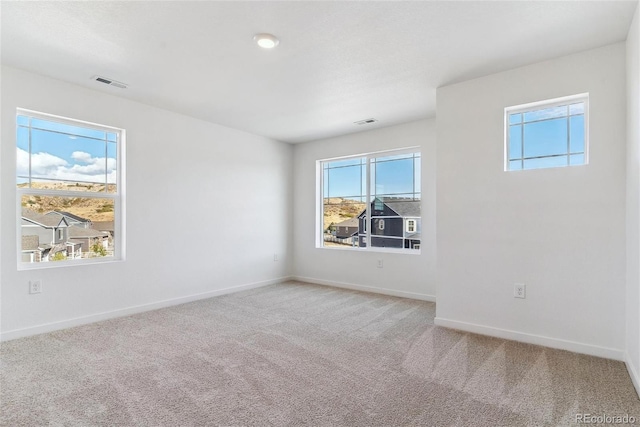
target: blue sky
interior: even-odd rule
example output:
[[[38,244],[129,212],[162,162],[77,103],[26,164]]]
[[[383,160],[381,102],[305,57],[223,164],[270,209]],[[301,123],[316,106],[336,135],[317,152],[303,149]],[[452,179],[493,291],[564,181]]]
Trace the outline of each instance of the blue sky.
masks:
[[[116,156],[117,152],[116,133],[112,133],[31,118],[31,162],[32,178],[46,178],[81,182],[104,183],[105,179],[110,183],[116,183]],[[24,116],[19,116],[17,132],[17,176],[28,176],[29,166],[29,137],[28,118]],[[18,178],[18,183],[28,181],[23,178]]]
[[[516,160],[524,158],[525,169],[568,165],[568,159],[567,155],[569,152],[571,164],[584,164],[585,139],[584,130],[584,103],[581,102],[568,106],[562,106],[543,109],[522,113],[509,114],[509,157],[511,169],[522,169],[522,160]],[[560,157],[552,157],[538,158],[542,156],[555,156]],[[524,154],[522,143],[524,137]]]
[[[412,154],[400,155],[376,158],[372,168],[372,189],[371,194],[380,196],[393,195],[397,197],[411,197],[420,192],[420,157],[414,158]],[[366,189],[366,167],[364,158],[358,158],[325,163],[324,176],[325,187],[324,188],[324,197],[336,197],[351,198],[362,197],[357,201],[365,201]]]

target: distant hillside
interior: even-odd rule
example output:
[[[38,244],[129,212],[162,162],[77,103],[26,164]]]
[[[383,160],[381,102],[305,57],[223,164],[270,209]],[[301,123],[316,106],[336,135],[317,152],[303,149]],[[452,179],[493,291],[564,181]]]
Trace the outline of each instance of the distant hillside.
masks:
[[[61,211],[65,211],[92,221],[114,221],[113,202],[107,199],[74,197],[58,197],[34,195],[29,196],[24,196],[22,200],[22,206],[40,213],[45,213],[56,210]],[[38,189],[57,189],[69,191],[86,191],[94,193],[104,192],[105,184],[86,184],[64,183],[56,182],[54,183],[32,183],[31,188]],[[28,184],[18,184],[18,188],[26,188]],[[114,185],[110,185],[110,190],[116,189]]]
[[[324,214],[323,229],[327,229],[332,224],[336,224],[346,220],[357,216],[366,208],[366,204],[364,203],[355,202],[341,198],[329,198],[324,200]]]

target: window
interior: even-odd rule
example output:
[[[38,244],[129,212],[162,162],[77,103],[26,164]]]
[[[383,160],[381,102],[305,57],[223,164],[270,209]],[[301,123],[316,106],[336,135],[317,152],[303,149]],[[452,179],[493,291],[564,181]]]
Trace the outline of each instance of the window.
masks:
[[[59,265],[69,265],[123,259],[121,224],[123,204],[121,174],[124,132],[120,129],[77,121],[31,111],[19,109],[17,113],[16,158],[18,209],[18,268],[29,268]]]
[[[531,169],[581,165],[588,164],[588,94],[584,94],[524,105],[505,108],[505,170],[509,171]]]
[[[416,230],[416,220],[414,219],[408,219],[406,225],[406,232],[409,233],[414,233]]]
[[[319,174],[318,181],[320,192],[319,208],[321,221],[318,226],[318,247],[339,247],[366,250],[373,248],[377,250],[405,250],[416,253],[420,246],[420,237],[417,233],[409,237],[405,235],[405,222],[408,217],[412,218],[416,231],[420,220],[421,200],[420,180],[421,157],[420,152],[413,149],[405,149],[373,154],[318,161]],[[341,226],[348,224],[358,228],[352,238],[341,238],[328,235],[322,231],[327,229],[332,223]]]

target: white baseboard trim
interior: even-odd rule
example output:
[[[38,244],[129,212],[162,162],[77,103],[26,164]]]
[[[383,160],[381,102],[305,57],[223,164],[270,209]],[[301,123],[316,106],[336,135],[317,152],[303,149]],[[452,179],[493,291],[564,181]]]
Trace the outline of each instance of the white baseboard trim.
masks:
[[[41,334],[111,319],[159,309],[223,295],[257,288],[287,281],[293,279],[289,276],[241,285],[186,296],[136,306],[69,319],[35,326],[26,328],[7,331],[0,334],[0,342]]]
[[[436,297],[432,295],[417,293],[396,290],[384,288],[380,288],[355,284],[331,281],[320,279],[298,276],[292,276],[290,280],[295,280],[301,282],[348,289],[399,297],[432,302],[436,302]]]
[[[627,351],[625,351],[624,354],[625,364],[637,394],[640,398],[640,378],[634,364],[631,359]]]
[[[592,345],[571,341],[526,333],[459,321],[436,317],[434,321],[436,325],[453,329],[506,339],[558,349],[599,357],[621,361],[624,361],[624,354],[623,350]]]

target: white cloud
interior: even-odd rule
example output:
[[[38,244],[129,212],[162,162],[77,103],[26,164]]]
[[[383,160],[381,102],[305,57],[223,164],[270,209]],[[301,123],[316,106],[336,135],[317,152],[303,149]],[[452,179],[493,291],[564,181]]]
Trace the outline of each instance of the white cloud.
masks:
[[[89,163],[91,162],[92,157],[89,153],[78,151],[74,151],[71,155],[72,158],[78,162]]]
[[[64,167],[68,164],[64,159],[47,153],[36,153],[31,156],[31,165],[32,175],[45,176],[56,172],[60,167]],[[17,173],[20,175],[28,175],[29,171],[29,154],[24,150],[18,148],[17,157]]]
[[[106,173],[108,183],[114,183],[116,179],[116,160],[112,158],[107,158],[105,163],[105,157],[92,157],[89,153],[78,151],[72,153],[71,158],[79,163],[72,164],[61,158],[45,152],[31,154],[31,164],[32,176],[37,177],[46,177],[52,179],[85,182],[104,182],[104,177]],[[17,175],[27,176],[29,171],[29,155],[27,151],[18,148],[17,155]]]

